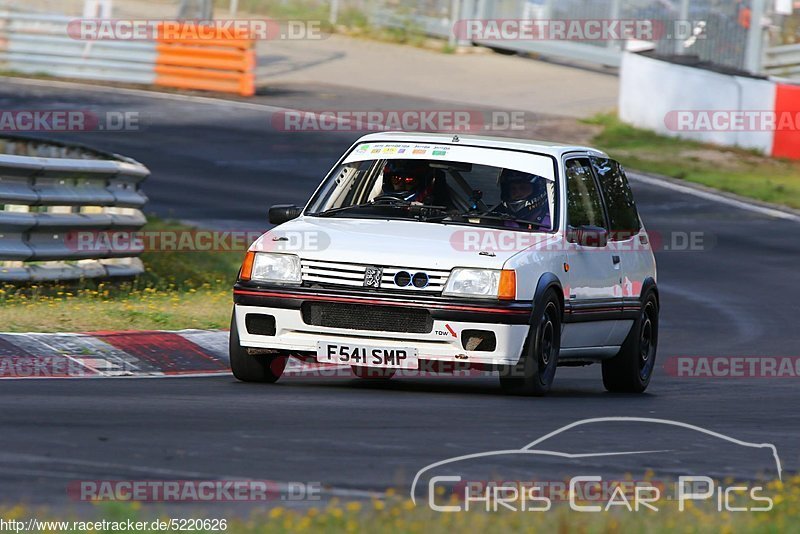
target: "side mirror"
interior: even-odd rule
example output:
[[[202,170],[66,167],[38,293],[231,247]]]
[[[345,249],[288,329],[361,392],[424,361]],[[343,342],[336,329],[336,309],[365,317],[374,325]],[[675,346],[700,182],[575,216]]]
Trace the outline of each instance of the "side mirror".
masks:
[[[269,208],[269,222],[276,225],[284,223],[299,217],[302,212],[303,208],[293,205],[276,205]]]
[[[566,237],[568,242],[577,244],[580,246],[602,248],[607,246],[608,242],[608,231],[601,227],[585,225],[576,228],[569,226]]]

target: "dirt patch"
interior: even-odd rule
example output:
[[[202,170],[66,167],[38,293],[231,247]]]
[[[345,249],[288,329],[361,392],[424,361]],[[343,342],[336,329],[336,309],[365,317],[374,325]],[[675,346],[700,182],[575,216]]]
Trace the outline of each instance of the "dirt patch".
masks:
[[[716,165],[721,170],[741,170],[743,166],[748,167],[760,166],[761,167],[780,166],[780,162],[777,160],[742,151],[733,152],[722,149],[697,149],[695,150],[684,150],[679,153],[679,157],[692,161],[697,161]]]

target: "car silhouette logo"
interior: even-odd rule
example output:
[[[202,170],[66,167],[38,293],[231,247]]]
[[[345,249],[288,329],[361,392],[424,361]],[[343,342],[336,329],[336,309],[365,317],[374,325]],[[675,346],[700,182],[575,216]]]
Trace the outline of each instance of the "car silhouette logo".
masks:
[[[775,445],[771,443],[754,443],[741,440],[697,426],[682,422],[663,419],[639,417],[600,417],[580,420],[564,426],[537,439],[518,449],[509,449],[489,451],[459,456],[432,463],[419,470],[413,480],[410,490],[410,497],[413,503],[417,502],[416,491],[421,479],[426,473],[443,466],[454,465],[467,460],[505,456],[527,456],[554,457],[568,459],[611,457],[620,457],[672,452],[668,449],[652,450],[618,450],[589,453],[570,453],[540,448],[544,442],[574,428],[600,423],[630,422],[637,423],[650,423],[682,428],[741,447],[756,449],[765,449],[774,463],[774,467],[777,474],[778,480],[782,480],[782,465]]]

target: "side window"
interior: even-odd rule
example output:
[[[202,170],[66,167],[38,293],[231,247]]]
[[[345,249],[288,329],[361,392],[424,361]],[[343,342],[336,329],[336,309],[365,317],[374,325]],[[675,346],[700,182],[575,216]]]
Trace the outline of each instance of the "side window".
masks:
[[[592,226],[606,228],[601,198],[592,172],[588,158],[574,158],[566,161],[567,201],[567,209],[568,225],[573,227]]]
[[[630,188],[622,166],[617,162],[610,159],[592,157],[592,162],[600,182],[608,213],[610,225],[610,239],[616,241],[626,240],[637,234],[640,229],[640,220]]]

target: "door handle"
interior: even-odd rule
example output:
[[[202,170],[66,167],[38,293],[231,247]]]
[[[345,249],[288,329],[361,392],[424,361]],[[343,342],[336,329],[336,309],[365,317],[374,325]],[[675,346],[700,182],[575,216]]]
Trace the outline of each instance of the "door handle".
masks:
[[[613,264],[616,265],[620,264],[621,260],[620,256],[618,255],[613,255],[612,258]]]

